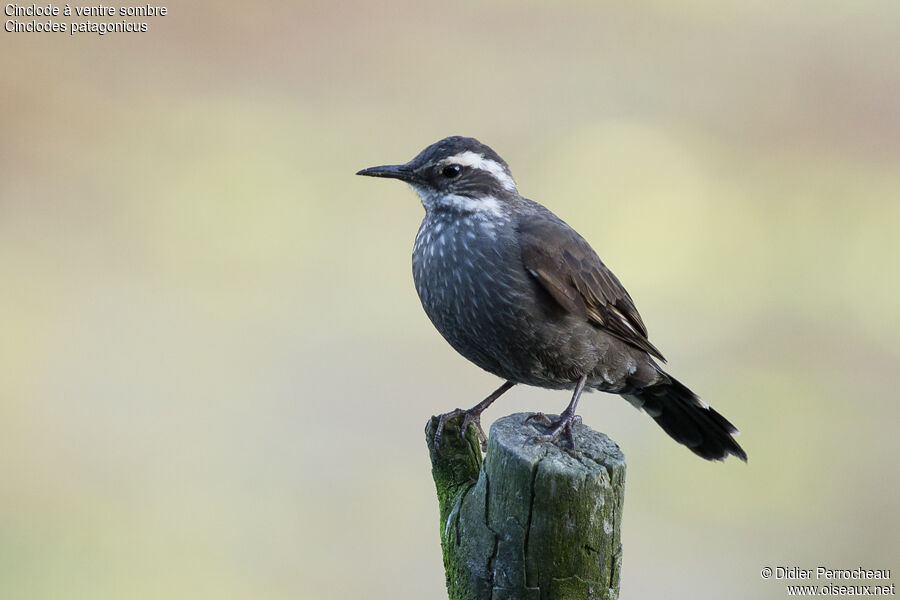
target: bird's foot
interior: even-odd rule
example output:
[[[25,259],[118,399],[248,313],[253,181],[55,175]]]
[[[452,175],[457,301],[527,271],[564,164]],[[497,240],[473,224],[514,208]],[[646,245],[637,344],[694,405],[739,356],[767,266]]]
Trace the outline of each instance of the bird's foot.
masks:
[[[565,410],[556,421],[552,420],[546,415],[539,412],[528,416],[525,420],[526,423],[533,420],[538,421],[551,429],[548,434],[532,437],[527,440],[536,443],[549,443],[556,442],[563,433],[573,448],[575,448],[575,444],[573,432],[573,426],[582,421],[581,417]]]
[[[525,422],[527,423],[533,420],[538,421],[545,425],[549,427],[553,422],[548,416],[541,412],[536,412],[526,417]]]
[[[479,441],[482,451],[486,451],[487,443],[487,438],[480,422],[481,411],[477,411],[473,409],[465,410],[457,408],[455,410],[439,415],[437,424],[434,435],[434,445],[435,449],[439,449],[446,422],[450,420],[462,417],[460,428],[460,437],[464,437],[469,424],[475,424]]]

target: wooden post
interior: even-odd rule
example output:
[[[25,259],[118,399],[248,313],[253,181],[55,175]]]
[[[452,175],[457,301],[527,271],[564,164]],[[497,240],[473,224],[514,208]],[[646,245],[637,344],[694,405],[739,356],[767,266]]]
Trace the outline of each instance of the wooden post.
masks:
[[[579,424],[574,427],[576,450],[570,449],[568,443],[538,443],[530,439],[545,432],[540,424],[524,422],[528,414],[515,414],[497,420],[491,429],[484,463],[473,424],[462,438],[459,433],[460,420],[447,422],[438,451],[432,442],[437,419],[433,417],[425,429],[440,509],[440,535],[449,600],[617,600],[622,556],[620,530],[624,497],[625,458],[618,446],[608,437]]]

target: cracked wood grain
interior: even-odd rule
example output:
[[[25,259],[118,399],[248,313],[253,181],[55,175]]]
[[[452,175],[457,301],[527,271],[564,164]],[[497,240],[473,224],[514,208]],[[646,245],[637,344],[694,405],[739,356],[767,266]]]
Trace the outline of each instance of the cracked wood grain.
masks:
[[[576,449],[560,444],[532,442],[532,438],[543,433],[541,425],[525,422],[526,414],[515,414],[497,420],[491,428],[486,456],[482,458],[474,425],[461,437],[459,433],[460,420],[448,421],[439,450],[432,444],[436,418],[431,420],[425,430],[440,509],[440,533],[449,599],[454,600],[520,600],[617,599],[622,556],[620,531],[624,496],[625,459],[617,445],[604,435],[579,424],[574,429]]]

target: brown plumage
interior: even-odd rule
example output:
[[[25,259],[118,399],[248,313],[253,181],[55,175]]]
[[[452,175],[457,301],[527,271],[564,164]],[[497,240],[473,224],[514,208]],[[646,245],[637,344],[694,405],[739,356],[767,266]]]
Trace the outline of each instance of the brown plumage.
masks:
[[[519,239],[524,267],[534,276],[561,307],[573,314],[583,316],[596,326],[604,329],[618,338],[664,361],[662,353],[649,341],[646,328],[630,296],[618,279],[604,264],[587,242],[571,228],[556,220],[537,217],[524,219],[519,224]]]

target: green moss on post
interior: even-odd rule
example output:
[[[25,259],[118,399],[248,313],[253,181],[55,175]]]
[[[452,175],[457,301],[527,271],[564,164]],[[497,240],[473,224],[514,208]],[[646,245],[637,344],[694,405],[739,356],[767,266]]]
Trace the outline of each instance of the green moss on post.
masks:
[[[436,417],[429,422],[426,433],[440,508],[440,536],[450,600],[545,600],[592,599],[615,600],[618,596],[621,555],[620,529],[624,496],[625,459],[617,445],[604,435],[581,425],[575,427],[576,450],[569,449],[567,444],[534,443],[531,438],[544,432],[540,425],[525,422],[526,414],[515,414],[498,420],[491,429],[486,457],[483,464],[474,425],[461,438],[458,419],[447,423],[439,450],[433,444]]]

